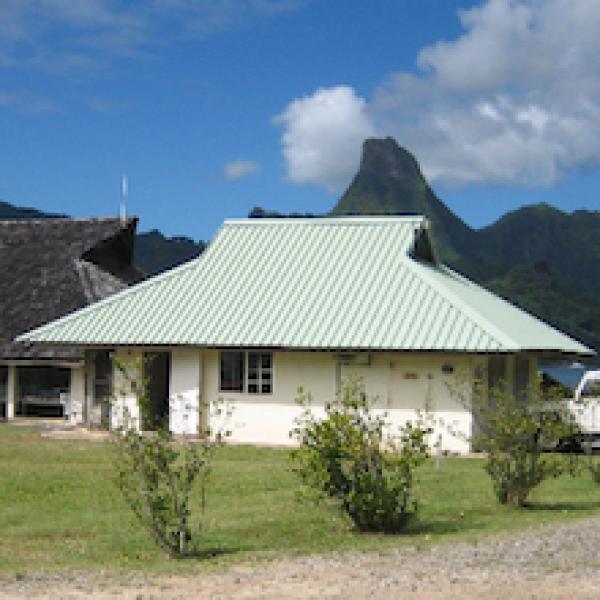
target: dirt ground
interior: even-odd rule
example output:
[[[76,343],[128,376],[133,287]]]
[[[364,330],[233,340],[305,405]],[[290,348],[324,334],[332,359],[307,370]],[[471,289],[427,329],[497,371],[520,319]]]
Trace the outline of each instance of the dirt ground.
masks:
[[[527,530],[515,535],[486,538],[478,542],[465,542],[436,546],[425,549],[409,548],[380,552],[317,555],[236,566],[212,573],[201,572],[188,576],[163,576],[115,573],[69,572],[0,580],[0,598],[57,599],[81,599],[85,598],[142,600],[157,599],[173,600],[185,598],[291,600],[322,599],[353,599],[472,600],[600,600],[600,518],[595,518]]]

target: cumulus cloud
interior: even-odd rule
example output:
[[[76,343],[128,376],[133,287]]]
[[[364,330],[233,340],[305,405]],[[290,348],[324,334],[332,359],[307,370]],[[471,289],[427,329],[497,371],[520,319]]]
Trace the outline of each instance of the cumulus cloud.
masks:
[[[285,126],[282,140],[283,152],[287,166],[289,179],[296,183],[311,183],[325,186],[330,192],[336,192],[347,182],[359,163],[362,140],[375,132],[366,113],[366,101],[357,96],[353,89],[347,86],[338,86],[333,88],[317,90],[314,94],[292,101],[281,114],[275,117],[275,122]]]
[[[260,170],[260,165],[254,161],[246,160],[236,160],[225,164],[224,169],[225,177],[230,180],[238,180],[246,178]]]
[[[284,113],[294,117],[283,119],[283,151],[291,181],[302,183],[311,182],[339,192],[343,173],[352,174],[357,150],[346,145],[360,131],[393,136],[416,154],[428,178],[452,185],[487,183],[546,185],[554,183],[571,170],[600,165],[600,68],[596,57],[600,55],[600,2],[592,0],[487,0],[479,5],[457,13],[464,32],[454,40],[440,41],[421,50],[417,57],[415,73],[399,72],[390,74],[373,92],[369,101],[359,99],[351,88],[345,88],[345,96],[353,99],[355,116],[328,128],[313,109],[310,100],[335,94],[337,88],[319,90],[310,98],[292,101]],[[312,156],[328,168],[298,169],[298,156]],[[326,128],[319,137],[317,129]]]

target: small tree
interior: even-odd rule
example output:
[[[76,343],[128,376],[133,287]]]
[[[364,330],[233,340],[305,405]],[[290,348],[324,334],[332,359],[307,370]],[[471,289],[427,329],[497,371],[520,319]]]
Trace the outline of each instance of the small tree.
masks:
[[[313,411],[311,394],[300,389],[297,401],[304,409],[290,435],[299,442],[299,448],[292,452],[292,467],[306,486],[317,492],[319,498],[329,497],[338,501],[341,508],[361,531],[378,531],[393,533],[401,531],[417,510],[417,502],[413,495],[413,486],[416,467],[427,457],[426,437],[429,432],[422,421],[407,423],[396,434],[390,433],[385,414],[374,414],[373,409],[375,399],[367,397],[362,379],[350,378],[343,381],[335,399],[325,404],[325,418],[320,420]]]
[[[125,413],[121,426],[114,431],[113,440],[117,484],[128,505],[159,546],[175,559],[193,555],[198,552],[202,527],[201,518],[194,525],[192,515],[192,493],[196,485],[200,486],[202,514],[204,511],[206,490],[216,450],[221,446],[224,437],[231,434],[227,431],[212,432],[207,428],[200,432],[199,440],[190,441],[175,440],[165,421],[156,422],[156,431],[141,432],[132,426]],[[138,363],[132,368],[117,364],[123,383],[120,395],[134,395],[142,415],[151,408],[148,396],[148,381],[144,374],[143,363]],[[231,408],[219,401],[212,411],[212,416],[228,422],[231,413]]]
[[[492,480],[495,493],[500,503],[516,506],[523,506],[531,491],[544,480],[562,475],[566,472],[573,474],[576,466],[572,457],[566,462],[563,457],[547,452],[562,441],[570,438],[576,434],[576,428],[559,396],[552,390],[542,391],[538,381],[528,387],[524,394],[518,395],[511,391],[504,381],[488,390],[481,378],[459,378],[451,387],[453,394],[473,415],[475,433],[471,439],[473,446],[487,454],[485,468]]]

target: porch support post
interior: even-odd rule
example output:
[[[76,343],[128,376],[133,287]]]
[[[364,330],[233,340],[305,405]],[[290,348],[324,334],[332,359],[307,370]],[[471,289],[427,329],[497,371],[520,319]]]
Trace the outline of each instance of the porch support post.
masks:
[[[537,356],[531,355],[529,358],[529,373],[528,384],[531,386],[538,381],[539,376],[538,373],[539,364],[539,360]]]
[[[14,365],[9,365],[8,368],[7,387],[6,398],[6,419],[10,420],[14,419],[16,411],[17,392],[18,386],[18,376],[17,367]]]
[[[85,421],[88,428],[95,426],[99,426],[100,422],[94,422],[95,390],[96,370],[95,351],[85,351]]]
[[[85,369],[83,365],[78,365],[70,369],[69,411],[68,417],[70,422],[73,424],[79,424],[83,423],[83,414],[85,399]]]
[[[507,392],[511,394],[516,394],[516,354],[509,354],[506,358],[506,374],[505,372],[506,380]]]

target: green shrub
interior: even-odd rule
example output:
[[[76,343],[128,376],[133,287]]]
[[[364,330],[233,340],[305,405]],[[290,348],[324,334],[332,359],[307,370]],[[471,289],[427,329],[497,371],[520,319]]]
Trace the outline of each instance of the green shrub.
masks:
[[[325,418],[321,419],[313,412],[311,395],[300,390],[297,402],[305,409],[291,434],[300,447],[292,452],[292,467],[306,486],[317,492],[319,497],[329,497],[338,501],[341,508],[351,519],[359,531],[400,532],[417,510],[417,503],[412,491],[416,467],[427,457],[426,437],[429,430],[420,422],[408,423],[395,434],[389,432],[389,426],[385,415],[373,413],[374,399],[367,397],[361,379],[351,378],[343,381],[340,391],[334,400],[325,404]]]
[[[115,462],[118,486],[131,509],[159,546],[171,556],[179,558],[195,554],[198,550],[201,530],[201,521],[194,530],[191,525],[190,503],[192,490],[195,484],[200,484],[204,497],[216,444],[205,440],[195,443],[174,441],[169,431],[161,430],[154,433],[142,434],[132,430],[117,433],[113,438],[115,443]]]
[[[548,452],[561,441],[576,435],[576,429],[559,396],[550,390],[543,393],[538,382],[533,383],[521,397],[510,391],[504,382],[488,390],[481,380],[465,380],[452,387],[456,397],[472,411],[475,433],[472,439],[473,446],[487,454],[485,469],[491,478],[496,496],[500,503],[523,507],[531,491],[543,481],[567,473],[574,474],[577,466],[575,457],[571,456],[567,459],[560,455]]]
[[[193,518],[190,504],[194,486],[200,486],[203,512],[206,491],[215,452],[222,444],[222,439],[231,432],[201,430],[199,439],[193,441],[175,440],[168,428],[168,420],[152,420],[147,390],[148,382],[144,375],[143,363],[128,366],[118,365],[124,389],[120,390],[121,395],[135,395],[141,413],[142,423],[152,423],[156,431],[142,432],[137,430],[135,421],[129,419],[126,413],[123,417],[123,424],[112,436],[113,442],[117,485],[131,509],[158,545],[172,557],[181,558],[198,553],[202,525],[201,518]],[[212,416],[225,424],[231,413],[231,409],[220,401],[213,409]]]

